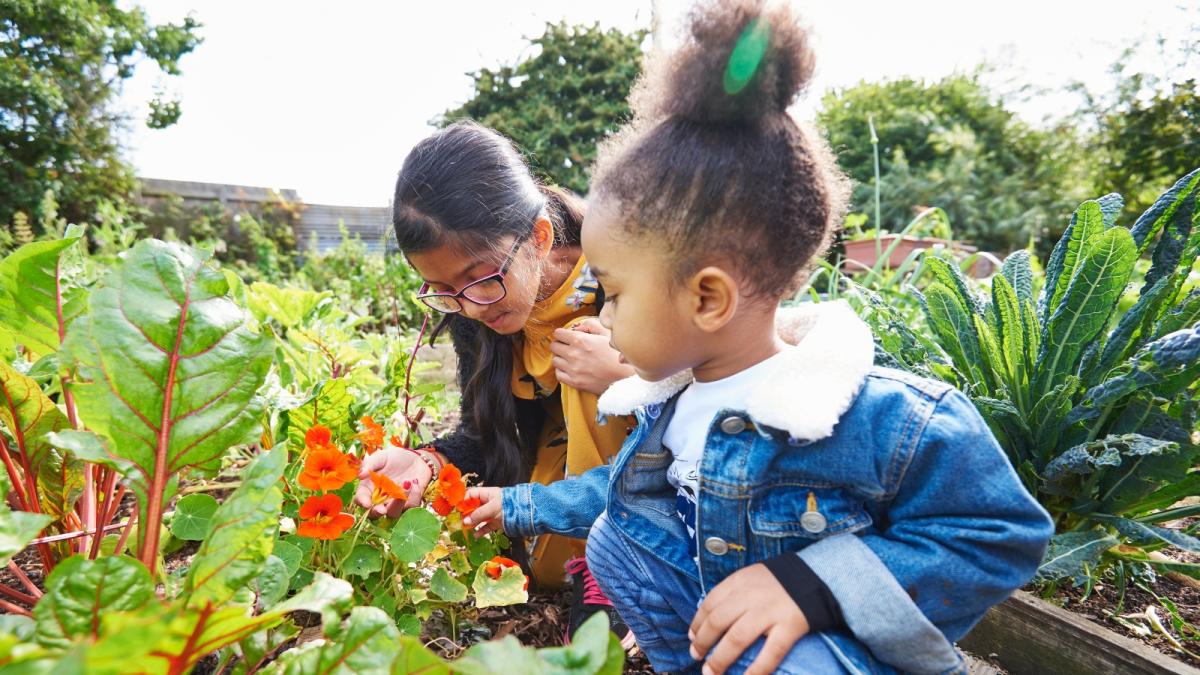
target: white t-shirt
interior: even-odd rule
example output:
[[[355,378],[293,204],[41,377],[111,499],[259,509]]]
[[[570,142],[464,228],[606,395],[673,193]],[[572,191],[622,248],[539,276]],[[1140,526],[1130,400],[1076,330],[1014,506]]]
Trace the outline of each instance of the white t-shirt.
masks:
[[[696,497],[699,487],[699,469],[709,429],[721,409],[745,411],[747,399],[754,390],[770,373],[780,354],[776,355],[729,377],[709,382],[694,382],[681,393],[676,403],[674,413],[663,436],[663,445],[673,453],[674,460],[668,469],[667,479],[677,490],[676,511],[687,527],[691,539],[690,550],[694,558],[697,554],[695,527]]]

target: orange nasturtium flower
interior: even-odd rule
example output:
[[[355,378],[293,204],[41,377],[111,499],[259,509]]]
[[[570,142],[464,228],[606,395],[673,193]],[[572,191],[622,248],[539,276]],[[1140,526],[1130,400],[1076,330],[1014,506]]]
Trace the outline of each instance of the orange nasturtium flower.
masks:
[[[481,505],[481,501],[475,497],[471,497],[463,499],[454,507],[461,515],[466,516],[470,515],[474,511]]]
[[[335,493],[309,497],[299,509],[300,523],[297,529],[298,536],[327,540],[336,539],[346,530],[354,525],[354,518],[349,514],[342,512],[343,503],[341,498]]]
[[[389,437],[389,442],[394,446],[398,448],[402,448],[406,447],[401,438],[398,434],[394,434]]]
[[[466,485],[460,470],[452,464],[446,464],[441,470],[435,485],[435,489],[437,496],[432,505],[435,512],[442,516],[446,516],[464,499],[466,491]]]
[[[369,475],[373,486],[372,495],[372,505],[379,505],[391,499],[406,500],[407,496],[406,492],[393,481],[385,475],[370,470]]]
[[[370,455],[382,448],[384,443],[384,428],[369,416],[364,416],[359,420],[363,426],[363,430],[355,436],[360,440],[366,453]]]
[[[518,563],[508,558],[501,556],[494,556],[491,560],[484,563],[484,569],[486,574],[494,580],[498,580],[502,574],[504,568],[511,567],[517,567]],[[526,577],[524,589],[528,590],[528,577]]]
[[[301,486],[316,491],[335,490],[358,477],[358,464],[354,458],[328,446],[310,449],[304,463],[304,468],[298,479]]]
[[[314,425],[308,429],[305,435],[305,444],[307,449],[312,450],[326,448],[334,448],[332,441],[332,433],[330,429],[323,425]]]

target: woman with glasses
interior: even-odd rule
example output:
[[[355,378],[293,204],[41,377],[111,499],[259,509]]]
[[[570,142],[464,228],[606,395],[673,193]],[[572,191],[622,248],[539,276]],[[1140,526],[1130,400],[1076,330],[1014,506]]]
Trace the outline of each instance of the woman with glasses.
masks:
[[[612,382],[634,374],[611,347],[607,334],[595,319],[604,298],[579,248],[583,205],[566,191],[538,184],[512,144],[496,132],[471,122],[457,123],[416,144],[398,175],[393,204],[393,223],[400,250],[425,282],[417,299],[443,317],[433,336],[448,329],[459,361],[458,380],[463,394],[459,428],[416,451],[390,448],[365,459],[357,497],[361,506],[371,507],[368,470],[414,484],[407,503],[384,503],[375,512],[392,516],[419,503],[425,487],[448,461],[488,485],[505,486],[532,481],[545,484],[579,475],[615,456],[633,425],[632,418],[597,419],[597,398]],[[633,639],[592,581],[583,558],[584,541],[548,534],[525,544],[528,571],[542,588],[560,588],[565,581],[564,568],[574,577],[574,598],[567,638],[589,614],[608,610],[613,628],[625,642]]]

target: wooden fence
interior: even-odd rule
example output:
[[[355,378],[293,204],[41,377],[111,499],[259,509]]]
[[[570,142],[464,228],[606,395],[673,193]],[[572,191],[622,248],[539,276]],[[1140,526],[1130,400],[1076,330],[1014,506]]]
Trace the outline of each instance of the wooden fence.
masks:
[[[261,187],[148,178],[141,178],[140,199],[148,205],[172,197],[179,197],[186,206],[201,206],[212,203],[218,203],[233,212],[283,200],[295,204],[302,204],[299,222],[294,227],[297,245],[303,250],[307,250],[311,241],[315,241],[320,252],[335,247],[342,241],[341,226],[345,226],[349,233],[358,235],[369,250],[378,251],[384,247],[390,222],[390,209],[386,207],[360,207],[302,203],[297,192],[290,189],[274,190]]]

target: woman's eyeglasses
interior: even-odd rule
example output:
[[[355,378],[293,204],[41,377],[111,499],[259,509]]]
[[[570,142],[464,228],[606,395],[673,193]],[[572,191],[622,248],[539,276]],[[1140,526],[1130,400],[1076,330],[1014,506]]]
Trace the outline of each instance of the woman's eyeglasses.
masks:
[[[428,283],[422,285],[416,298],[430,308],[440,313],[453,313],[462,312],[463,306],[460,297],[478,305],[489,305],[498,302],[506,297],[505,277],[515,258],[517,251],[527,238],[523,236],[517,238],[498,271],[469,283],[456,293],[440,292],[430,292]]]

